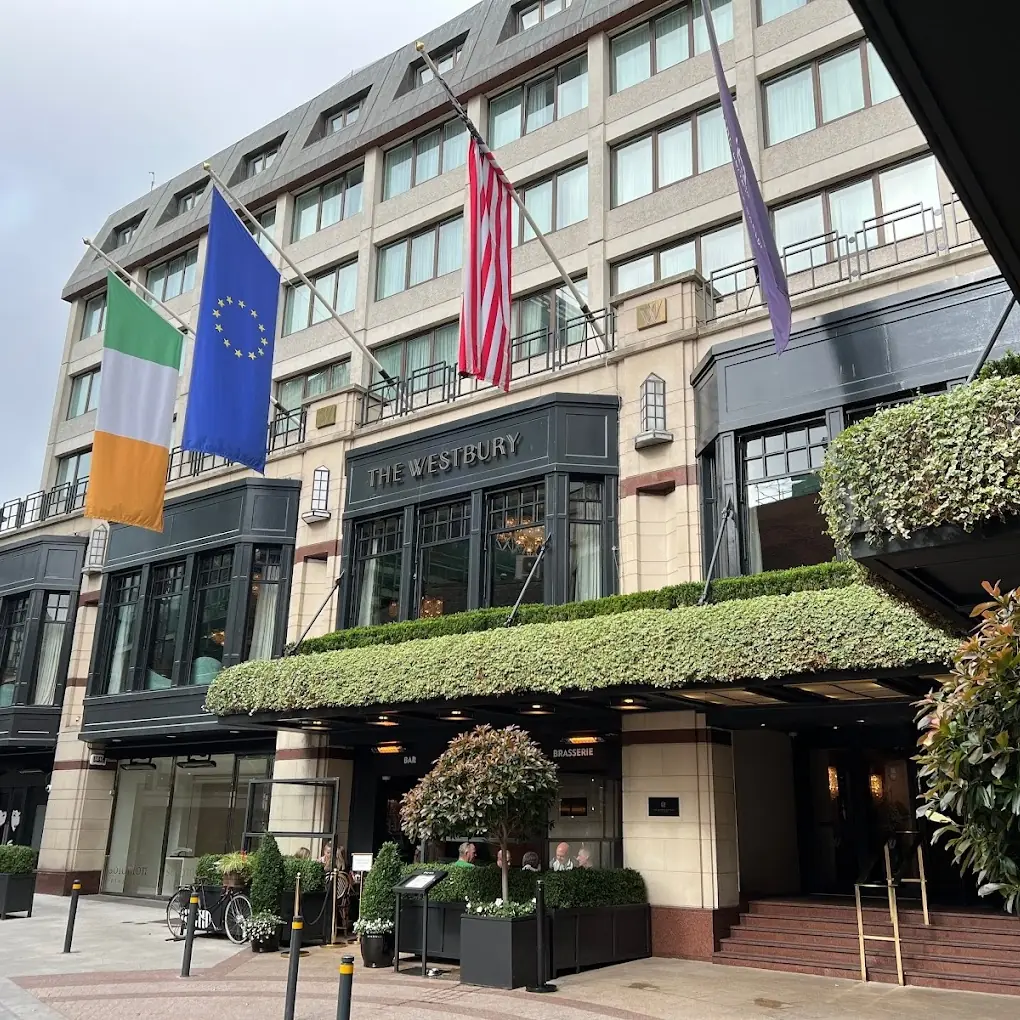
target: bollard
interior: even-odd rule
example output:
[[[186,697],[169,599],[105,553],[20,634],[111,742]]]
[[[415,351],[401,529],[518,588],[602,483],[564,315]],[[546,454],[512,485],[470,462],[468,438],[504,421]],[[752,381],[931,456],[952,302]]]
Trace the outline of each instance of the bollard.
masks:
[[[286,990],[284,1020],[294,1020],[298,971],[300,961],[303,919],[297,914],[293,919],[292,923],[289,954],[289,965]]]
[[[72,885],[68,916],[63,949],[63,953],[69,954],[71,951],[78,901],[80,895],[81,885],[80,880],[74,879]]]
[[[535,906],[536,906],[537,950],[536,986],[527,988],[528,992],[543,993],[556,992],[556,986],[547,982],[546,969],[547,965],[546,934],[546,919],[544,899],[544,883],[540,878],[536,883]]]
[[[198,894],[193,891],[190,897],[188,916],[186,927],[184,952],[180,977],[190,977],[190,973],[199,902]]]
[[[341,963],[339,968],[340,978],[336,1020],[350,1020],[351,1012],[351,1002],[354,967],[354,955],[343,955],[341,959]]]

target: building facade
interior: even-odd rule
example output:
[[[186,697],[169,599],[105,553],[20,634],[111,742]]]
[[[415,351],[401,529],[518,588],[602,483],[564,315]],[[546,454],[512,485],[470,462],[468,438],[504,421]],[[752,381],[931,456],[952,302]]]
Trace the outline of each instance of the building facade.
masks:
[[[104,265],[87,255],[63,290],[70,313],[40,491],[0,507],[0,585],[8,562],[37,557],[0,590],[0,796],[34,804],[24,832],[40,849],[41,888],[61,891],[79,876],[88,890],[164,896],[192,876],[196,857],[233,846],[256,820],[282,831],[319,831],[335,806],[343,845],[370,852],[393,828],[394,806],[442,742],[387,759],[371,752],[388,723],[358,739],[297,727],[273,732],[227,728],[202,710],[204,685],[226,664],[275,656],[306,634],[534,602],[582,601],[700,579],[717,541],[722,576],[824,562],[834,555],[816,509],[817,471],[830,438],[873,408],[961,382],[999,316],[1008,291],[845,0],[711,0],[724,64],[790,280],[794,326],[790,351],[776,357],[743,226],[699,1],[668,5],[613,0],[485,1],[424,39],[596,314],[605,339],[588,325],[540,246],[518,221],[513,256],[513,384],[509,395],[456,375],[466,136],[410,43],[209,159],[401,386],[385,383],[284,265],[265,479],[216,458],[172,450],[163,535],[82,519],[105,321]],[[641,717],[592,716],[621,740],[591,755],[562,745],[563,727],[530,720],[563,766],[562,802],[586,800],[584,815],[557,814],[552,835],[597,845],[600,861],[639,867],[657,906],[674,911],[659,942],[664,951],[704,956],[718,914],[735,908],[741,893],[836,888],[851,865],[828,862],[811,882],[779,867],[754,876],[756,813],[770,803],[791,847],[799,839],[792,775],[801,754],[824,779],[847,748],[793,741],[790,718],[749,721],[740,711],[769,703],[702,696]],[[109,216],[96,241],[190,324],[196,318],[211,186],[198,166]],[[895,701],[889,760],[906,776],[903,734],[910,724],[909,685],[877,695]],[[651,789],[694,801],[680,821],[635,814]],[[317,787],[250,786],[266,778],[335,780],[336,805]],[[185,345],[174,438],[180,439],[193,348]],[[740,775],[760,790],[741,798]],[[62,575],[45,573],[59,550]],[[695,936],[677,918],[698,916]]]

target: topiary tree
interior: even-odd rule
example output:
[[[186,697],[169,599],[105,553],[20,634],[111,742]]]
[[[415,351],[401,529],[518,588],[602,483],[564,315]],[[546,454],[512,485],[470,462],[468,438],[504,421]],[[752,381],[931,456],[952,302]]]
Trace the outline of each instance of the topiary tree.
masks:
[[[360,899],[359,920],[394,920],[395,906],[395,897],[391,889],[400,881],[402,874],[402,865],[397,844],[393,842],[386,842],[380,848],[364,881]]]
[[[997,586],[983,583],[991,599],[975,608],[972,614],[982,619],[974,635],[955,653],[952,673],[925,700],[919,723],[922,749],[916,758],[924,791],[918,814],[938,824],[932,843],[944,835],[962,872],[975,874],[979,896],[1001,893],[1007,911],[1017,911],[1020,891],[1020,588],[1003,595]]]
[[[277,843],[273,835],[268,833],[262,837],[253,872],[250,890],[253,911],[257,913],[266,912],[276,914],[280,911],[281,897],[285,884],[285,869],[284,862]]]
[[[525,731],[513,725],[499,730],[485,724],[454,738],[428,775],[404,797],[401,808],[402,830],[414,841],[449,838],[466,833],[482,835],[497,843],[502,853],[502,899],[509,900],[508,865],[510,841],[547,829],[549,809],[557,792],[557,769]]]

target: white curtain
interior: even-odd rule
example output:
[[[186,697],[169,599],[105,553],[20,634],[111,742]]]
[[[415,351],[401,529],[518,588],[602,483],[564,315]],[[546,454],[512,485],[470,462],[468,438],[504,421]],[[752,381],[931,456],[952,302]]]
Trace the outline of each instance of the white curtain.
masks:
[[[694,242],[686,242],[664,250],[660,254],[660,279],[665,280],[678,274],[696,269],[696,250]]]
[[[588,207],[588,168],[586,164],[559,175],[556,182],[557,196],[556,223],[554,228],[559,229],[586,219]]]
[[[690,176],[693,170],[692,161],[692,123],[688,120],[667,130],[660,132],[658,138],[658,184],[660,188]]]
[[[544,353],[548,348],[548,337],[550,326],[549,298],[545,295],[537,295],[520,299],[518,303],[519,312],[518,321],[519,325],[515,338],[520,338],[524,341],[515,345],[514,354],[516,360],[526,360]]]
[[[819,69],[821,93],[822,119],[824,123],[863,108],[865,104],[863,83],[862,66],[859,48],[855,47],[853,50],[821,63]]]
[[[736,265],[746,260],[746,254],[744,244],[744,227],[742,221],[727,228],[704,234],[701,239],[702,253],[702,275],[710,281],[713,271],[725,269]],[[750,285],[752,278],[750,272],[742,271],[727,274],[716,279],[715,284],[716,290],[722,293],[732,293],[736,287],[743,289]]]
[[[858,238],[857,232],[862,229],[864,222],[875,217],[875,198],[872,180],[866,180],[845,188],[830,192],[829,201],[831,228],[836,232],[841,253],[858,250],[865,246],[865,238],[863,234]],[[866,244],[870,247],[877,244],[877,230],[872,229],[867,232]]]
[[[417,148],[415,172],[415,183],[418,184],[438,176],[440,169],[440,132],[437,130],[419,138],[416,148]]]
[[[933,214],[937,222],[941,220],[941,210],[935,162],[932,156],[885,171],[879,177],[883,215],[921,206],[925,211],[915,216],[898,216],[887,220],[886,243],[891,242],[893,232],[897,240],[919,235],[926,229],[933,229]]]
[[[650,193],[653,187],[652,158],[652,138],[650,136],[617,149],[615,153],[614,184],[615,190],[614,205],[618,206]]]
[[[381,299],[405,290],[405,280],[407,249],[407,241],[402,241],[380,250],[380,263],[378,273],[377,296]]]
[[[109,682],[105,693],[113,694],[122,692],[127,681],[130,654],[132,649],[131,636],[135,611],[135,605],[123,606],[117,616],[111,656]]]
[[[526,132],[532,132],[552,122],[553,118],[555,80],[551,77],[527,88],[526,109]]]
[[[375,618],[376,600],[376,590],[378,577],[379,557],[371,557],[364,563],[361,581],[357,622],[359,626],[370,626],[378,622]]]
[[[443,142],[442,169],[444,173],[448,172],[465,164],[467,153],[467,142],[468,138],[466,129],[460,120],[456,118],[454,120],[446,124],[443,131]]]
[[[571,528],[572,601],[582,601],[599,598],[601,594],[601,525],[596,523],[572,523]]]
[[[816,127],[812,73],[809,67],[766,86],[766,99],[768,123],[768,143],[772,145],[812,130]]]
[[[256,602],[251,643],[248,659],[272,659],[274,643],[279,584],[259,582],[257,586]]]
[[[411,239],[410,273],[409,286],[414,286],[430,279],[435,275],[435,248],[436,240],[435,233],[431,230]]]
[[[698,172],[705,172],[730,162],[731,156],[721,106],[699,114],[697,119],[698,137]]]
[[[548,181],[526,189],[524,202],[529,212],[543,233],[550,233],[552,228],[553,182]],[[532,239],[536,236],[528,223],[524,220],[522,244]]]
[[[413,144],[408,142],[387,153],[385,159],[384,188],[384,200],[392,197],[410,189],[412,178]]]
[[[506,95],[493,100],[490,104],[489,127],[490,147],[495,148],[521,137],[521,115],[522,89],[516,89]]]
[[[824,232],[824,216],[821,196],[815,196],[808,199],[777,210],[773,213],[776,241],[780,256],[785,259],[785,269],[787,273],[795,273],[808,269],[813,265],[822,265],[826,260],[825,244],[820,241],[811,248],[799,248],[791,253],[784,254],[784,249],[789,246],[819,238]]]
[[[688,28],[691,8],[685,6],[676,11],[656,20],[654,28],[656,61],[656,71],[660,72],[690,57]]]
[[[463,216],[446,222],[439,226],[437,277],[461,269],[463,259]]]
[[[733,38],[732,0],[711,0],[711,8],[716,37],[720,46]],[[709,51],[709,40],[703,12],[702,0],[694,0],[695,24],[694,28],[695,42],[695,53],[699,54]]]
[[[557,117],[561,119],[588,106],[588,97],[587,56],[577,58],[562,65],[557,72]]]
[[[867,45],[867,53],[868,67],[871,89],[872,104],[877,104],[899,95],[899,91],[880,58],[870,41]]]
[[[41,705],[50,705],[54,704],[60,654],[65,628],[65,622],[48,621],[44,624],[38,663],[38,668],[32,704]]]

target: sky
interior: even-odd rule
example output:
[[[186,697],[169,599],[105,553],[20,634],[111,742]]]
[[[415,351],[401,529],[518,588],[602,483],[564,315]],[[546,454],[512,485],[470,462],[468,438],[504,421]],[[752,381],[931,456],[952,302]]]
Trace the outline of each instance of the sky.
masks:
[[[149,0],[0,0],[0,339],[0,503],[38,490],[69,309],[59,294],[82,255],[82,237],[94,235],[112,212],[148,191],[153,177],[160,184],[325,90],[348,73],[396,49],[472,6],[472,0],[380,0],[364,6],[346,0]]]

